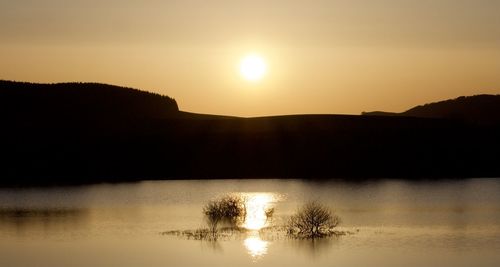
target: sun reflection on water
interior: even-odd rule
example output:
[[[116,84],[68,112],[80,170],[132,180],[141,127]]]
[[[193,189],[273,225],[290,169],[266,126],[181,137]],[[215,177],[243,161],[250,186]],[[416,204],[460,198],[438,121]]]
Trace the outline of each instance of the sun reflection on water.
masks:
[[[250,230],[259,230],[266,226],[268,219],[266,213],[272,206],[273,202],[277,201],[277,195],[270,193],[251,193],[245,194],[245,198],[246,214],[245,221],[243,227]]]
[[[267,254],[268,246],[269,242],[261,239],[258,232],[254,231],[250,233],[244,241],[244,244],[248,252],[252,258],[256,259],[261,257]]]
[[[267,226],[268,226],[269,220],[267,212],[269,212],[273,207],[275,202],[280,201],[280,196],[273,193],[243,193],[242,195],[245,199],[246,216],[243,227],[249,230],[248,234],[243,243],[247,250],[249,255],[255,260],[256,260],[267,254],[269,242],[264,240],[260,237],[259,230]]]

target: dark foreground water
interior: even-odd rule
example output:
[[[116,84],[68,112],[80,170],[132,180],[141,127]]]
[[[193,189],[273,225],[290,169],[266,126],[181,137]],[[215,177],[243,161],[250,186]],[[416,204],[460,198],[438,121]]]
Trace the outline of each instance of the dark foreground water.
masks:
[[[355,183],[334,181],[317,183],[298,180],[223,180],[201,181],[156,181],[127,184],[18,189],[0,188],[0,266],[51,266],[243,266],[493,266],[500,266],[500,179],[472,179],[420,182],[389,180]],[[228,193],[238,194],[247,198],[246,232],[222,239],[216,242],[192,240],[177,236],[159,234],[166,231],[191,230],[206,227],[202,215],[202,207],[209,200]],[[319,240],[295,240],[269,230],[264,227],[282,225],[298,206],[308,200],[318,200],[332,207],[343,220],[340,229],[351,234]],[[270,207],[275,207],[274,219],[266,221],[262,211]]]

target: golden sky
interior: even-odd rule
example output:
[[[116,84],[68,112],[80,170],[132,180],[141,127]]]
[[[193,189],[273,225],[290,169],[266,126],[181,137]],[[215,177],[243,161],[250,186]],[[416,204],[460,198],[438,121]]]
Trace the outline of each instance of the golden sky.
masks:
[[[93,81],[145,89],[174,97],[183,111],[244,116],[308,113],[333,113],[356,114],[371,110],[402,111],[415,105],[465,95],[484,93],[500,94],[500,1],[494,0],[293,0],[242,1],[236,0],[162,0],[0,0],[0,79],[41,82]],[[249,53],[259,53],[268,64],[268,72],[260,82],[245,81],[239,73],[239,61]]]

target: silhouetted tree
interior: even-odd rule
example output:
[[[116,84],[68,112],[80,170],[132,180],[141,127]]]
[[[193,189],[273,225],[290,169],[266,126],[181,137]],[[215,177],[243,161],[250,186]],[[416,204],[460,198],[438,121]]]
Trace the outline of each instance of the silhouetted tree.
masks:
[[[309,238],[316,238],[326,236],[331,233],[333,228],[337,226],[340,222],[340,218],[336,215],[327,207],[316,201],[311,201],[302,206],[290,219],[288,223],[288,232],[298,237]]]
[[[219,225],[222,224],[227,224],[232,227],[236,227],[238,224],[243,222],[246,214],[245,202],[243,198],[238,196],[234,196],[228,195],[216,200],[213,200],[206,204],[203,210],[209,229],[212,235],[213,239],[216,239]]]

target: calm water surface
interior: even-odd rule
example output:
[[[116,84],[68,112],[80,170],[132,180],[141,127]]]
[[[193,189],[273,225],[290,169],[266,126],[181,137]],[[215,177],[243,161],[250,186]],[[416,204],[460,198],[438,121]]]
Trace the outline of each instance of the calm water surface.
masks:
[[[310,182],[299,180],[222,180],[200,181],[149,181],[140,183],[21,189],[0,188],[0,266],[52,266],[317,266],[500,266],[500,179],[471,179],[467,180],[426,181],[422,182],[386,180],[361,183],[339,182]],[[206,227],[202,215],[202,207],[207,201],[229,193],[244,196],[247,200],[247,219],[244,226],[248,232],[214,242],[192,240],[159,233],[174,230],[191,230]],[[332,207],[342,219],[341,230],[352,232],[348,235],[315,241],[290,239],[269,231],[259,231],[262,227],[282,225],[298,206],[308,200],[318,200]],[[272,221],[266,221],[262,211],[270,207],[276,208]]]

